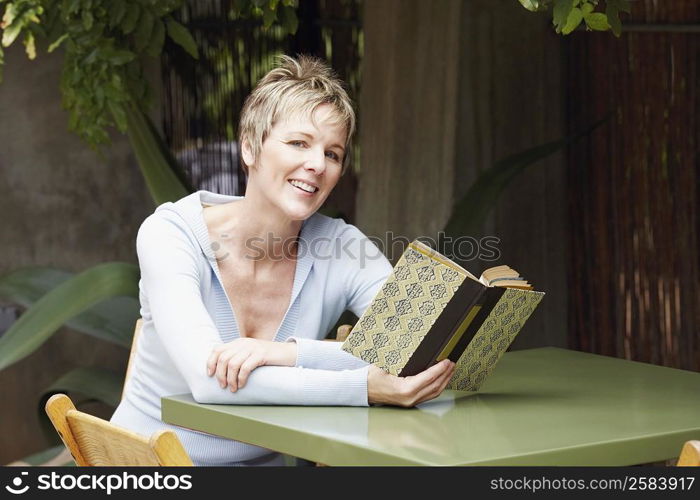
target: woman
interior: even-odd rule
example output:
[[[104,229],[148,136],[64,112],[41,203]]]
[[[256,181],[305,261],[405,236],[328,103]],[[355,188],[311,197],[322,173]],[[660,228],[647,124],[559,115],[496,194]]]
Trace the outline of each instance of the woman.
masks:
[[[354,111],[342,84],[322,61],[302,56],[297,60],[283,55],[279,65],[259,82],[242,109],[239,143],[243,162],[249,176],[245,197],[232,197],[201,191],[160,207],[142,223],[136,241],[141,273],[140,296],[143,325],[132,372],[123,400],[111,421],[145,435],[162,428],[175,429],[195,465],[279,465],[281,456],[259,447],[170,426],[160,421],[160,397],[189,392],[200,403],[365,406],[372,404],[414,405],[437,396],[449,381],[455,365],[447,360],[413,377],[397,378],[340,350],[340,343],[321,341],[346,308],[360,317],[392,269],[388,261],[356,227],[316,213],[337,183],[348,162],[348,152],[355,126]]]

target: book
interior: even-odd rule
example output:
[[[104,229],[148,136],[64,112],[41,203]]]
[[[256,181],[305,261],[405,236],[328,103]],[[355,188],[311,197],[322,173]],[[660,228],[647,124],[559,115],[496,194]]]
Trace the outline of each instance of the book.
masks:
[[[447,387],[458,390],[477,391],[520,331],[543,297],[545,292],[536,291],[516,270],[504,265],[486,269],[478,278],[464,268],[422,242],[415,240],[406,249],[369,306],[359,319],[342,345],[343,350],[379,367],[393,375],[404,377],[414,375],[447,358],[456,363],[455,372]]]

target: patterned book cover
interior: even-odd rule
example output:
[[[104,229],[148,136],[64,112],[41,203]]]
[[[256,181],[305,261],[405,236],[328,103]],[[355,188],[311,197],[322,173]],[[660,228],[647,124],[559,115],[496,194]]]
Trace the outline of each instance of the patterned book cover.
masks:
[[[490,289],[497,293],[498,301],[492,309],[483,308],[476,316],[467,311],[479,311],[481,305],[474,307],[489,288],[467,276],[461,268],[443,256],[416,240],[404,252],[388,278],[343,344],[342,349],[397,376],[406,376],[405,367],[416,364],[416,358],[428,352],[441,351],[441,357],[449,357],[454,360],[445,349],[463,348],[464,343],[469,342],[457,362],[455,374],[447,387],[460,390],[477,390],[515,337],[544,294],[540,292],[515,289]],[[429,333],[431,339],[440,337],[441,344],[427,347],[422,342]],[[457,299],[448,307],[453,298]]]

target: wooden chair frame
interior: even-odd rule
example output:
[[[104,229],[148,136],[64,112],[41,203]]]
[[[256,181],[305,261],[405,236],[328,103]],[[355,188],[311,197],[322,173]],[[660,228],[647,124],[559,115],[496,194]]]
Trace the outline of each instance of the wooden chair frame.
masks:
[[[696,440],[692,440],[686,442],[683,447],[676,466],[700,466],[700,441]]]
[[[189,466],[193,465],[176,434],[170,430],[164,430],[154,433],[150,439],[99,418],[77,410],[69,397],[64,394],[56,394],[47,401],[45,409],[53,425],[78,466]]]

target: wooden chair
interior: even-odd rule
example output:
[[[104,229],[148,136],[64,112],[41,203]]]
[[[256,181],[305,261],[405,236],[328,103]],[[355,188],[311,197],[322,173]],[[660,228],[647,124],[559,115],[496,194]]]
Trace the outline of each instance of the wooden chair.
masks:
[[[138,340],[141,333],[143,320],[140,318],[136,321],[128,362],[122,392],[121,399],[123,399],[125,390],[132,371],[135,357],[137,350]]]
[[[353,327],[354,326],[347,324],[345,324],[338,327],[336,335],[336,341],[345,341]]]
[[[47,401],[45,409],[56,430],[78,466],[189,466],[193,465],[176,434],[170,430],[164,430],[154,433],[149,439],[104,420],[77,410],[69,397],[64,394],[56,394]]]
[[[683,447],[676,466],[700,466],[700,441],[696,440],[692,440],[686,442]]]

